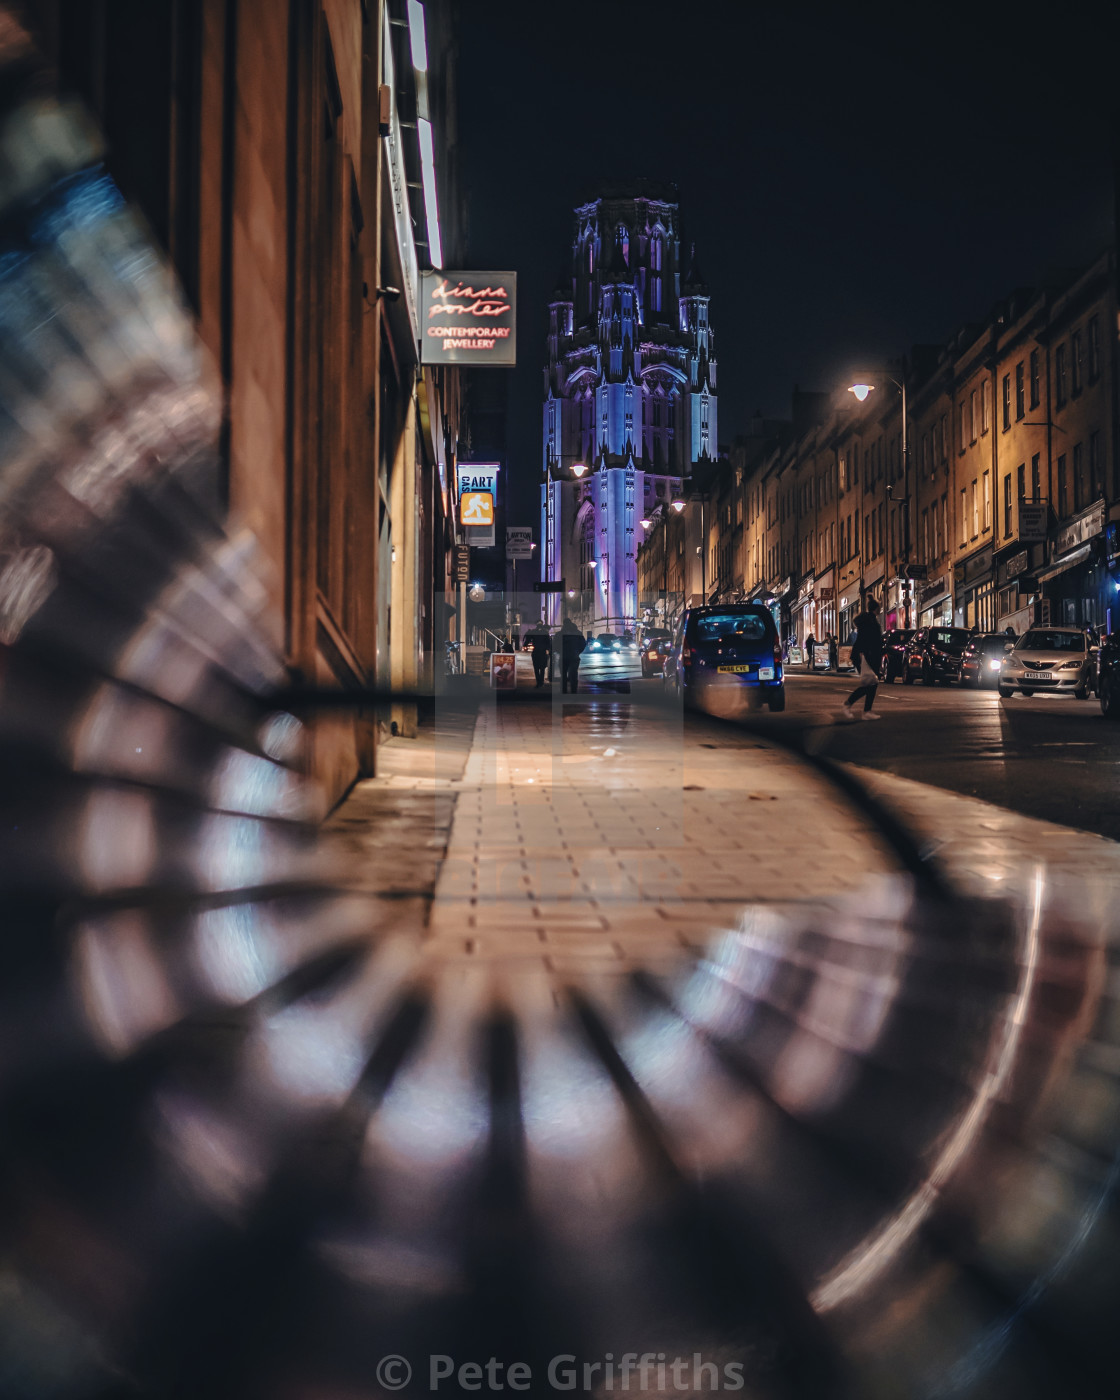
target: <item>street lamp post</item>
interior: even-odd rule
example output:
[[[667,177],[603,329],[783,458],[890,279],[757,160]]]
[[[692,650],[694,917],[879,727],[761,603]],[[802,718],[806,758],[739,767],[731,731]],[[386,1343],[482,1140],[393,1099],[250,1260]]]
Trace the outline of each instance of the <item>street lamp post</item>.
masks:
[[[847,388],[861,404],[875,388],[874,379],[882,379],[894,384],[901,393],[901,447],[903,478],[904,532],[903,567],[910,565],[911,538],[911,513],[912,505],[909,478],[909,466],[906,368],[904,360],[900,379],[886,371],[879,371],[863,380],[858,380]],[[910,581],[908,576],[905,580],[905,625],[908,629],[912,626],[911,611]]]

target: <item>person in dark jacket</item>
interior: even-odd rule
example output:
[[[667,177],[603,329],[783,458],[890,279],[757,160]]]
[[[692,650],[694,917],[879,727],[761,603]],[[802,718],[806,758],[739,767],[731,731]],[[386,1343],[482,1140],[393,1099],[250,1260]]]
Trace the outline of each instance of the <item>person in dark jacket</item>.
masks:
[[[859,683],[842,707],[841,714],[847,721],[856,719],[854,707],[860,696],[864,698],[863,720],[874,720],[880,717],[872,708],[877,689],[883,649],[883,634],[878,618],[879,606],[874,598],[867,598],[864,612],[857,617],[855,624],[856,639],[852,649],[851,657],[853,665],[858,666]]]
[[[580,658],[586,646],[583,635],[571,619],[567,617],[562,624],[561,635],[562,693],[576,693],[578,689],[578,677]]]
[[[537,689],[543,687],[550,662],[551,652],[551,641],[547,629],[543,626],[539,626],[530,633],[527,638],[527,643],[531,650],[536,684]]]

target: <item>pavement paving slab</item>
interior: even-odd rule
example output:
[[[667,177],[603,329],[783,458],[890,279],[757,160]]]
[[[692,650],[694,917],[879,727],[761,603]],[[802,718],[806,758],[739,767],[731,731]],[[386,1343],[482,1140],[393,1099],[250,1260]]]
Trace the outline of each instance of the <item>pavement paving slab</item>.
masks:
[[[351,885],[379,901],[396,901],[398,924],[419,939],[430,959],[533,962],[552,977],[612,961],[620,969],[680,957],[685,948],[700,946],[713,931],[735,926],[750,906],[840,902],[896,870],[894,862],[872,827],[832,787],[788,752],[761,742],[732,745],[666,711],[622,697],[597,702],[482,706],[474,718],[461,712],[441,716],[416,739],[393,739],[381,746],[379,776],[357,786],[327,825],[341,847]],[[1021,895],[1040,864],[1056,886],[1075,889],[1103,919],[1120,871],[1120,846],[1108,840],[889,774],[856,767],[848,769],[909,826],[962,892]]]

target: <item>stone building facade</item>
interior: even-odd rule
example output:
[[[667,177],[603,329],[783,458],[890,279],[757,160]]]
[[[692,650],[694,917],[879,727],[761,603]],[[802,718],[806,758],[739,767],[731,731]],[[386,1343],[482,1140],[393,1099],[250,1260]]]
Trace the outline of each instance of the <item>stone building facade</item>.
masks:
[[[738,493],[743,506],[711,516],[706,548],[723,565],[709,572],[708,600],[756,598],[773,602],[785,636],[797,642],[831,633],[842,640],[869,594],[881,603],[886,626],[955,625],[982,630],[1024,629],[1038,622],[1110,628],[1120,623],[1115,571],[1120,563],[1120,465],[1116,258],[1108,251],[1088,267],[1042,288],[1016,290],[942,347],[916,347],[904,362],[879,375],[862,404],[843,388],[816,401],[812,412],[771,431],[763,449],[742,438],[715,468],[717,500]],[[905,453],[901,384],[906,383]]]
[[[341,0],[44,0],[34,8],[40,40],[57,67],[60,85],[81,95],[105,134],[110,171],[142,212],[174,266],[224,390],[220,495],[235,522],[251,528],[267,566],[285,659],[293,681],[351,688],[380,681],[410,688],[429,677],[437,640],[433,632],[452,532],[448,488],[459,432],[460,386],[455,370],[421,370],[418,361],[418,273],[428,262],[417,124],[423,106],[433,134],[445,262],[460,254],[454,106],[455,1]],[[312,722],[308,762],[333,799],[374,767],[378,723],[367,711],[364,718],[329,716]],[[427,68],[418,73],[410,24],[423,14]],[[382,718],[407,734],[416,717],[402,705]]]

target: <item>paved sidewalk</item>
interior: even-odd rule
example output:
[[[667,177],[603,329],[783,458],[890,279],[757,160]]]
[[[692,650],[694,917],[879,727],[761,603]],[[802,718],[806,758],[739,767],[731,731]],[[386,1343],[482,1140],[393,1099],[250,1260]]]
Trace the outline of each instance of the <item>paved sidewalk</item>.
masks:
[[[871,828],[824,782],[789,755],[760,743],[732,748],[683,733],[680,716],[630,698],[580,697],[514,705],[485,702],[475,721],[445,713],[417,740],[392,740],[381,749],[381,776],[358,786],[329,824],[341,840],[355,887],[394,905],[388,923],[423,940],[425,955],[443,960],[531,965],[558,976],[664,964],[700,947],[713,930],[734,926],[747,904],[837,901],[897,868]],[[1120,873],[1120,845],[896,777],[858,769],[858,776],[920,834],[960,887],[971,892],[1023,891],[1041,859],[1055,881],[1103,914]]]

